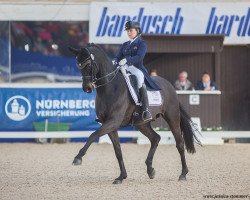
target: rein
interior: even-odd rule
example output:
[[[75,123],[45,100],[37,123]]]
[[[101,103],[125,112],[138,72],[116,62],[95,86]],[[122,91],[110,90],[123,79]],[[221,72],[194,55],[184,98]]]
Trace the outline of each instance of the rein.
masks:
[[[96,68],[98,68],[98,64],[96,63],[94,55],[93,55],[87,47],[83,48],[86,49],[89,55],[90,56],[83,61],[83,62],[78,64],[78,68],[81,70],[87,66],[89,64],[90,64],[91,70],[91,76],[83,76],[84,79],[89,79],[91,80],[91,84],[95,87],[93,88],[98,88],[103,86],[111,82],[115,77],[119,71],[120,67],[118,67],[113,71],[99,78],[96,77],[96,75],[94,71],[96,71]],[[97,82],[102,82],[103,79],[104,81],[104,83],[102,84]]]
[[[95,82],[92,83],[94,83],[94,87],[97,88],[105,85],[112,81],[116,76],[119,71],[120,67],[117,67],[115,70],[110,73],[109,73],[106,75],[97,79],[96,77]],[[98,85],[97,81],[101,81],[102,79],[107,80],[105,83]]]

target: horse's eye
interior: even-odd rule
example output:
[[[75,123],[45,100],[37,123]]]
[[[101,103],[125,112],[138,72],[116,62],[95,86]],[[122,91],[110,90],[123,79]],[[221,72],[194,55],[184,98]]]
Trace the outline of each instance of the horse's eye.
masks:
[[[84,68],[84,64],[82,63],[77,63],[77,67],[80,69],[83,69]]]

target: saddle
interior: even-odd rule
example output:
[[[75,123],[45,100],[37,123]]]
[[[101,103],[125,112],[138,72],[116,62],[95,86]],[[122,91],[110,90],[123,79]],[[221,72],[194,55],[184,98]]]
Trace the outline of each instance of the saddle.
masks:
[[[122,73],[124,77],[130,93],[133,100],[136,105],[141,106],[141,104],[139,96],[138,84],[136,76],[127,71],[124,66],[120,66],[120,70]],[[158,106],[162,105],[162,97],[160,91],[149,90],[147,87],[147,94],[149,102],[149,107],[152,106]]]

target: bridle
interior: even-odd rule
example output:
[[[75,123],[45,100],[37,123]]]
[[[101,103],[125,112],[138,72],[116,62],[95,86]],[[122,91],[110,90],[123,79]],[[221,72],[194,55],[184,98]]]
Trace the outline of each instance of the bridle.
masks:
[[[82,76],[83,79],[89,79],[94,88],[97,88],[105,85],[112,81],[115,77],[119,71],[120,67],[118,67],[113,71],[112,72],[107,74],[102,77],[98,78],[96,76],[97,72],[95,71],[98,70],[98,64],[96,63],[94,55],[93,55],[87,47],[83,48],[88,52],[89,56],[82,62],[77,64],[77,67],[81,70],[85,68],[86,66],[90,65],[91,69],[91,75],[86,76]],[[103,82],[105,83],[102,83]]]

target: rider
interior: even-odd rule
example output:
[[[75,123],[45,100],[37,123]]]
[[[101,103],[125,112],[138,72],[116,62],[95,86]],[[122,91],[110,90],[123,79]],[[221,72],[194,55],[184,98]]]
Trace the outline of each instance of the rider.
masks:
[[[125,29],[130,40],[124,43],[123,44],[119,52],[112,62],[115,65],[119,64],[121,66],[127,65],[127,71],[136,76],[138,81],[139,93],[143,109],[142,118],[145,121],[151,120],[152,116],[148,109],[148,99],[146,86],[144,82],[144,77],[147,82],[149,87],[154,90],[160,90],[159,86],[152,80],[146,69],[143,65],[143,60],[147,50],[147,47],[145,41],[139,36],[141,36],[141,32],[140,23],[135,21],[127,21],[125,24]]]

